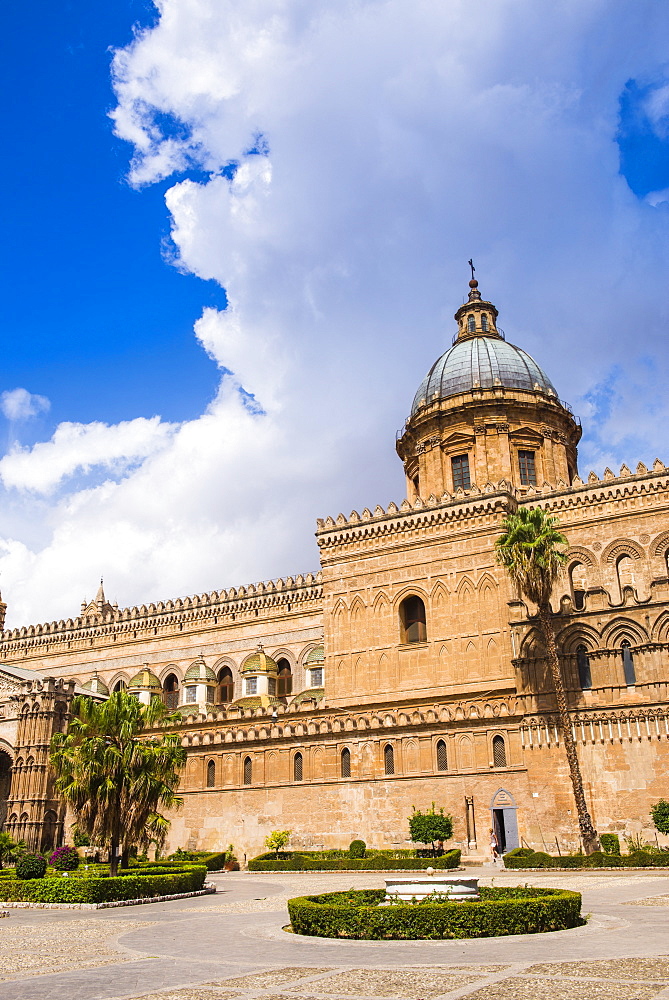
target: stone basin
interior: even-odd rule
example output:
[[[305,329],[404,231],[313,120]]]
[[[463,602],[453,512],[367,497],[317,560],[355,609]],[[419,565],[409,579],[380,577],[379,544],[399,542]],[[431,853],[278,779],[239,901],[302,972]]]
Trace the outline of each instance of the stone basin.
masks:
[[[386,889],[386,895],[385,904],[395,901],[420,901],[431,895],[447,896],[454,901],[476,901],[480,899],[478,888],[478,879],[437,874],[431,875],[429,868],[425,874],[417,875],[410,877],[391,877],[385,879]]]

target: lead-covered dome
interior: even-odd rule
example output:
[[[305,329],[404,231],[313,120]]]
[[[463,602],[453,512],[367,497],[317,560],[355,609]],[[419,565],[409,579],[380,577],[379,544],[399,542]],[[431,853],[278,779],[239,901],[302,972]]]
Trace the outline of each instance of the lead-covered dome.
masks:
[[[556,390],[547,376],[531,356],[521,349],[507,342],[494,332],[489,335],[480,334],[460,339],[435,362],[421,383],[415,395],[411,410],[412,415],[424,406],[477,388],[490,389],[498,386],[507,388],[542,392],[557,398]]]

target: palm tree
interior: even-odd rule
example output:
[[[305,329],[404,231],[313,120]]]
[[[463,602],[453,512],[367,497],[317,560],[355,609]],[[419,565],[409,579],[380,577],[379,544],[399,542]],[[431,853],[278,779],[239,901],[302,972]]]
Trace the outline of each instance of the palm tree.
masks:
[[[9,861],[16,860],[26,849],[25,841],[15,841],[7,831],[0,831],[0,871],[3,867],[5,861]]]
[[[51,740],[50,760],[56,774],[56,789],[75,813],[77,826],[96,842],[110,845],[110,875],[117,872],[119,846],[125,855],[131,846],[146,843],[147,837],[164,839],[169,823],[157,810],[178,808],[183,802],[176,794],[179,782],[179,772],[185,762],[185,753],[178,736],[167,734],[152,737],[148,731],[180,720],[181,716],[169,715],[161,700],[156,699],[146,706],[125,692],[114,692],[105,702],[97,703],[87,696],[77,696],[72,703],[72,715],[67,734],[55,734]]]
[[[495,542],[497,561],[506,568],[512,581],[522,595],[537,606],[539,623],[556,698],[559,725],[567,756],[584,850],[588,855],[599,848],[599,839],[588,811],[570,715],[568,710],[558,655],[550,601],[555,583],[566,561],[566,553],[557,546],[568,546],[567,538],[559,531],[559,520],[539,508],[528,509],[520,507],[517,512],[507,515],[502,522],[504,532]]]

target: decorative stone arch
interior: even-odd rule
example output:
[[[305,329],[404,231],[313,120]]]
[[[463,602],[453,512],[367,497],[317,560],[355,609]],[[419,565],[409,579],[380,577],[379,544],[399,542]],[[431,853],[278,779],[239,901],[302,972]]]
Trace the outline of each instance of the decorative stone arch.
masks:
[[[603,645],[609,648],[619,648],[621,642],[626,639],[633,645],[646,644],[649,640],[649,636],[645,629],[632,619],[619,617],[608,623],[603,631],[602,636]]]
[[[624,538],[616,540],[608,545],[604,550],[601,557],[601,561],[602,565],[609,564],[615,564],[621,556],[628,556],[635,560],[643,560],[645,555],[641,546],[633,540]]]
[[[122,683],[125,687],[126,690],[129,683],[129,677],[127,673],[123,672],[118,672],[120,673],[115,674],[108,683],[109,690],[113,693],[119,683]]]
[[[520,657],[527,659],[542,658],[546,655],[541,634],[537,628],[531,628],[521,641],[520,648]]]
[[[366,610],[366,606],[360,595],[356,594],[351,603],[350,610],[350,618],[353,619],[363,615]]]
[[[280,659],[285,659],[289,664],[293,673],[297,665],[301,663],[307,654],[308,650],[319,643],[315,642],[308,647],[306,653],[303,649],[302,654],[296,654],[293,650],[286,647],[281,647],[267,654],[276,662]]]
[[[490,804],[491,826],[496,835],[500,852],[504,853],[514,849],[519,846],[517,815],[517,808],[514,797],[506,788],[500,787],[492,797]]]
[[[372,603],[372,610],[375,615],[380,615],[384,613],[384,609],[387,607],[387,611],[390,612],[392,608],[392,600],[385,590],[381,590],[377,592]]]
[[[597,569],[598,562],[594,554],[587,548],[580,546],[574,546],[569,548],[566,554],[567,559],[565,565],[568,569],[574,563],[582,563],[592,570]]]
[[[557,645],[560,652],[565,655],[573,655],[579,645],[585,645],[590,652],[600,648],[600,636],[598,632],[590,626],[583,623],[577,623],[579,624],[569,625],[559,632],[556,638]]]
[[[157,675],[160,681],[162,687],[163,687],[167,678],[170,674],[174,674],[177,678],[181,687],[183,680],[183,670],[174,663],[170,663],[161,669]]]
[[[429,603],[429,595],[424,587],[420,585],[406,585],[394,595],[392,605],[394,611],[399,612],[400,606],[406,597],[415,596],[420,597],[423,601],[427,610]]]
[[[490,586],[496,593],[499,589],[499,582],[489,571],[485,571],[477,582],[477,589],[480,593],[486,586]]]
[[[464,592],[471,592],[472,598],[476,593],[477,587],[473,581],[466,573],[458,582],[454,592],[459,602],[462,598]]]
[[[658,617],[652,627],[652,641],[657,642],[669,642],[669,611],[664,610]]]
[[[652,557],[663,557],[669,550],[669,530],[661,533],[652,541],[649,547],[649,552]]]

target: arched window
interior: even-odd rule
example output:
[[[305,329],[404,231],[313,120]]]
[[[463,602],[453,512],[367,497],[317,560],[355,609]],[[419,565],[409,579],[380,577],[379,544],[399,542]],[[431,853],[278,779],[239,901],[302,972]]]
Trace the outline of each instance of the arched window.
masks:
[[[277,697],[282,698],[287,698],[292,692],[292,673],[290,664],[288,660],[284,658],[280,658],[277,662],[278,671],[277,686]]]
[[[623,640],[621,644],[621,649],[625,682],[627,686],[635,685],[636,679],[633,654],[629,640]]]
[[[209,789],[215,786],[215,764],[214,760],[209,760],[207,767],[207,774],[206,785]]]
[[[350,778],[351,774],[351,754],[349,748],[345,748],[341,751],[340,760],[340,773],[342,778]]]
[[[448,769],[447,747],[444,740],[439,740],[436,748],[437,770],[440,771],[447,771]]]
[[[577,666],[579,678],[579,684],[582,689],[589,689],[592,685],[588,652],[585,645],[579,645],[576,650]]]
[[[127,685],[124,680],[120,679],[114,684],[113,688],[113,692],[116,693],[127,690]]]
[[[400,605],[401,639],[403,643],[423,642],[427,641],[425,605],[420,597],[413,595],[404,599]]]
[[[394,754],[394,750],[392,744],[386,744],[384,751],[384,773],[387,775],[392,775],[395,773]]]
[[[587,587],[585,566],[581,562],[576,562],[571,567],[569,573],[570,579],[572,602],[575,610],[582,610],[585,605],[585,594]]]
[[[293,780],[300,783],[303,779],[303,757],[301,752],[297,752],[294,757],[293,762]]]
[[[243,768],[243,781],[244,785],[252,785],[252,759],[248,756],[244,759]]]
[[[225,666],[218,672],[218,682],[217,697],[218,703],[224,704],[232,702],[234,697],[234,684],[232,672],[229,666]]]
[[[163,687],[163,700],[166,707],[171,710],[175,710],[179,704],[179,682],[177,677],[174,673],[170,673],[165,680]]]
[[[475,318],[473,315],[469,315],[467,322],[467,326],[468,332],[475,332]]]
[[[481,328],[484,332],[488,331],[488,319],[487,314],[482,314],[481,319]]]
[[[507,767],[507,762],[506,749],[504,737],[498,734],[493,737],[492,744],[493,763],[495,767]]]
[[[621,601],[623,598],[625,586],[635,588],[634,571],[634,560],[628,555],[623,555],[617,561],[616,566],[620,597]]]

